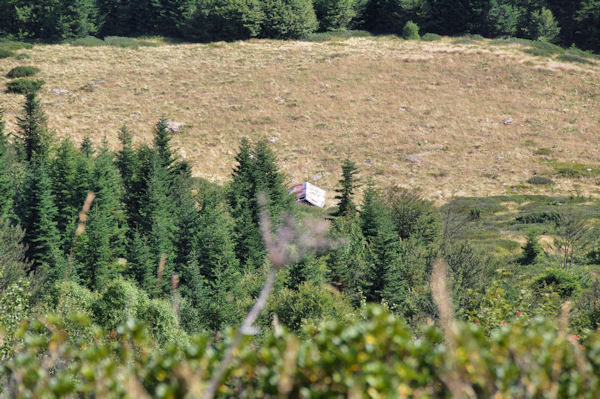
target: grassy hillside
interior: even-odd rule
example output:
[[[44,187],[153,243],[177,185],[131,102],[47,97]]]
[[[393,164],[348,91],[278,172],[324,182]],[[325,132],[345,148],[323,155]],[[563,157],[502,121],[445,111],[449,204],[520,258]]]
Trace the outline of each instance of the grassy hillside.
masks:
[[[135,48],[103,46],[46,45],[18,51],[30,56],[0,60],[0,86],[6,86],[8,70],[20,65],[34,65],[42,70],[37,76],[47,82],[41,93],[51,128],[60,136],[69,136],[77,140],[88,134],[96,144],[105,139],[116,148],[118,128],[126,124],[139,142],[151,140],[150,127],[162,116],[185,124],[173,141],[198,175],[220,183],[228,179],[241,136],[268,138],[281,159],[282,169],[293,182],[308,180],[331,191],[339,177],[340,162],[347,154],[357,162],[364,178],[372,177],[379,186],[394,185],[421,189],[427,197],[443,203],[455,196],[526,194],[599,194],[600,170],[600,60],[573,53],[556,54],[553,50],[520,43],[462,38],[428,42],[383,37],[311,42],[252,41],[208,44],[165,44]],[[1,91],[0,100],[5,108],[9,131],[14,128],[24,97]],[[526,182],[534,175],[552,178],[554,184],[531,184]]]

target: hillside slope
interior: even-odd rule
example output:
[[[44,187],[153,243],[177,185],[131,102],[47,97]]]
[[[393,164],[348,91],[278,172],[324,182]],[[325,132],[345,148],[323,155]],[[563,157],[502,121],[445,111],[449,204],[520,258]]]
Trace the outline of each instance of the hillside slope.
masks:
[[[152,127],[161,116],[186,124],[173,141],[192,165],[196,175],[221,183],[229,179],[240,137],[268,138],[280,158],[282,168],[292,182],[307,180],[331,191],[339,177],[341,160],[347,155],[356,161],[364,178],[372,177],[379,186],[396,185],[421,189],[426,196],[442,203],[455,195],[484,195],[514,193],[599,193],[600,165],[600,61],[569,63],[524,53],[522,44],[497,44],[486,40],[448,39],[433,42],[407,41],[386,37],[323,42],[248,41],[231,43],[163,45],[155,47],[126,48],[49,45],[22,51],[31,59],[5,59],[0,62],[0,85],[4,87],[8,70],[18,65],[35,65],[42,70],[39,76],[47,82],[41,94],[50,125],[60,137],[69,136],[78,141],[86,134],[99,144],[105,137],[111,146],[118,146],[118,128],[127,126],[139,142],[150,140]],[[24,98],[1,91],[0,100],[6,112],[9,130],[13,129]],[[525,182],[534,174],[553,178],[555,185],[530,185]],[[69,91],[58,95],[57,89]]]

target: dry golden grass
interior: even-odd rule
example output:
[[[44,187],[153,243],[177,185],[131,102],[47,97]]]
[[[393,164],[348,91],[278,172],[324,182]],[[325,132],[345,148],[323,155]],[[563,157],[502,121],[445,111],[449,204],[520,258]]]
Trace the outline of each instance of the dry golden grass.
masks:
[[[348,40],[318,43],[256,40],[233,43],[166,45],[136,49],[109,47],[39,46],[27,51],[31,60],[0,60],[0,86],[8,80],[3,77],[13,66],[31,64],[40,68],[47,83],[41,95],[51,128],[61,137],[79,139],[88,134],[96,144],[105,139],[116,149],[118,128],[126,125],[139,143],[150,140],[152,127],[161,116],[186,123],[186,128],[175,136],[174,143],[192,166],[196,175],[221,183],[229,179],[240,137],[277,139],[272,145],[291,183],[306,180],[331,191],[339,178],[341,160],[347,155],[356,161],[364,179],[372,177],[379,186],[397,185],[419,189],[429,198],[442,202],[454,195],[482,195],[508,193],[515,191],[565,193],[575,189],[584,194],[597,194],[600,190],[594,178],[576,180],[555,178],[556,186],[532,187],[523,183],[535,173],[550,176],[553,172],[545,158],[580,162],[592,166],[599,165],[600,113],[600,66],[556,62],[523,54],[518,45],[492,46],[486,40],[476,44],[452,44],[451,38],[436,42],[411,42],[390,38],[356,38]],[[1,92],[0,100],[6,110],[9,129],[13,129],[24,98]],[[408,153],[423,157],[422,163],[411,163],[404,158]],[[553,149],[550,157],[533,154],[540,147]],[[51,89],[69,89],[65,95],[53,95]],[[515,120],[511,125],[502,124],[508,117]]]

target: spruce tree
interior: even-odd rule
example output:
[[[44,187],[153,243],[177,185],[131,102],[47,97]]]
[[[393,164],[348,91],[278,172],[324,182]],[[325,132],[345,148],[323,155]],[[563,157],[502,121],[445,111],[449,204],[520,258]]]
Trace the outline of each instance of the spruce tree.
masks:
[[[347,295],[354,306],[359,306],[364,297],[365,275],[367,271],[369,252],[367,242],[362,232],[358,216],[348,218],[338,218],[333,221],[332,235],[334,239],[346,240],[345,244],[331,252],[327,257],[328,261],[329,281],[333,286],[339,289]]]
[[[36,156],[41,160],[45,160],[48,155],[50,136],[46,126],[46,118],[36,94],[34,93],[27,93],[26,100],[23,111],[23,116],[17,119],[19,129],[17,134],[21,142],[20,151],[23,160],[29,162]]]
[[[141,177],[141,170],[138,155],[132,147],[132,137],[126,127],[122,127],[119,135],[119,139],[122,145],[121,149],[116,156],[116,164],[120,172],[124,188],[122,201],[124,203],[127,214],[128,226],[132,232],[138,228],[139,216],[139,202],[142,190],[143,183]]]
[[[140,287],[148,293],[150,293],[154,290],[156,282],[156,269],[157,265],[148,245],[146,238],[141,236],[139,232],[135,231],[129,244],[127,253],[128,267],[124,274],[128,277],[136,281]]]
[[[81,176],[78,174],[77,161],[79,155],[72,143],[68,140],[64,140],[57,149],[55,155],[51,161],[50,166],[50,173],[56,205],[58,212],[57,219],[57,227],[62,236],[62,250],[68,250],[71,245],[73,230],[71,227],[77,222],[77,216],[85,198],[83,193],[78,190],[82,178],[86,180],[86,176]]]
[[[12,172],[14,160],[11,159],[8,139],[4,133],[5,124],[3,116],[3,111],[0,107],[0,220],[4,220],[10,216],[13,212],[13,199],[16,193],[15,177]]]
[[[537,259],[543,252],[543,251],[539,243],[537,234],[532,231],[527,234],[527,242],[522,248],[523,251],[519,260],[520,263],[524,265],[530,265],[534,263]]]
[[[164,256],[166,261],[165,262],[161,283],[159,289],[162,292],[169,292],[171,274],[174,272],[174,260],[176,256],[174,244],[174,233],[175,227],[172,212],[171,200],[169,196],[169,176],[168,172],[161,164],[160,158],[153,150],[150,154],[150,167],[149,174],[145,183],[145,188],[141,202],[141,226],[141,232],[147,236],[149,243],[156,265],[159,265],[160,259]]]
[[[381,196],[371,185],[366,191],[362,205],[361,220],[361,226],[369,247],[370,254],[369,259],[370,263],[366,271],[365,286],[365,295],[368,300],[376,302],[383,300],[395,302],[400,301],[395,293],[402,295],[401,287],[402,283],[400,255],[400,241],[397,235],[389,212]]]
[[[24,243],[27,247],[27,258],[32,261],[31,271],[41,270],[51,282],[64,277],[62,257],[60,250],[60,236],[56,222],[57,211],[52,190],[52,185],[48,173],[48,167],[42,159],[34,157],[29,164],[25,181],[21,191],[18,211],[22,227],[25,229]]]
[[[234,228],[234,234],[236,242],[236,254],[242,263],[252,268],[257,268],[261,266],[264,260],[265,251],[259,227],[260,211],[257,198],[261,193],[267,199],[266,210],[276,224],[282,213],[291,211],[293,204],[293,198],[287,194],[283,177],[278,170],[275,156],[264,142],[260,142],[252,149],[247,139],[242,139],[240,151],[236,156],[237,165],[233,173],[233,180],[229,188],[227,197],[235,223]]]
[[[342,178],[339,182],[339,187],[335,190],[338,195],[334,198],[338,200],[338,208],[334,215],[335,216],[341,216],[345,217],[354,215],[356,212],[356,207],[354,203],[354,192],[358,187],[358,170],[354,162],[347,158],[344,161],[342,165]]]
[[[126,222],[124,209],[121,202],[122,192],[122,187],[119,174],[113,162],[113,155],[104,147],[93,163],[91,189],[96,195],[90,212],[85,231],[78,242],[76,250],[78,265],[78,274],[83,283],[90,289],[97,290],[118,273],[110,266],[117,258],[124,255]]]

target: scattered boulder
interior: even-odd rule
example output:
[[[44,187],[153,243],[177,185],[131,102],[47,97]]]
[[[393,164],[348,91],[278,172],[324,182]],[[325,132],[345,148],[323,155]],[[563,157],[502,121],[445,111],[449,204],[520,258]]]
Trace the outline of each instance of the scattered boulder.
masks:
[[[409,155],[405,155],[405,159],[408,161],[412,163],[420,163],[424,162],[424,158],[421,156],[414,154],[407,154]]]
[[[278,141],[278,138],[276,137],[271,137],[267,138],[267,141],[271,143],[274,143]]]
[[[185,126],[185,123],[183,122],[171,121],[167,121],[167,129],[172,133],[176,133],[180,131],[182,129],[181,128]]]
[[[52,89],[51,92],[54,95],[63,95],[69,93],[69,90],[61,89]]]
[[[503,121],[504,126],[505,125],[508,125],[514,123],[514,119],[513,118],[509,118]]]

